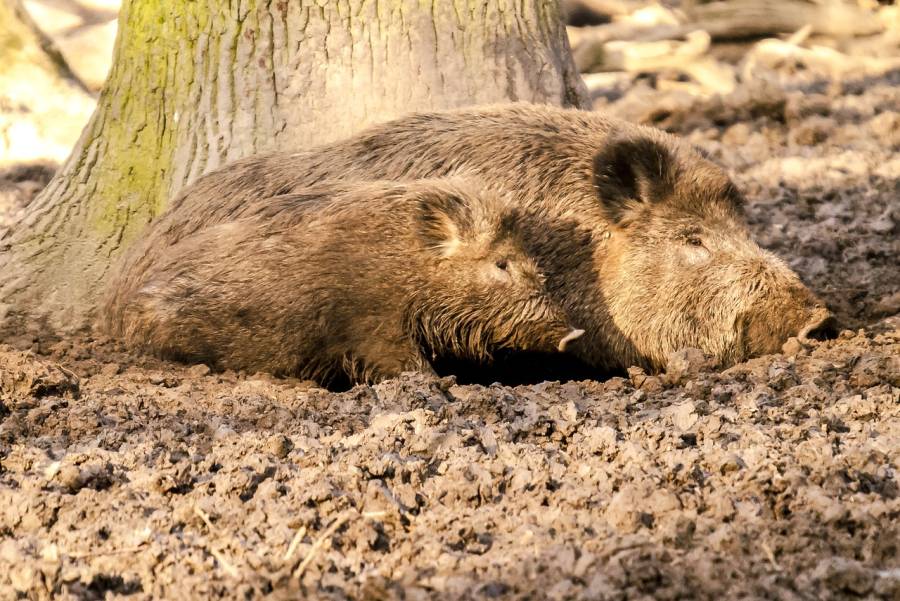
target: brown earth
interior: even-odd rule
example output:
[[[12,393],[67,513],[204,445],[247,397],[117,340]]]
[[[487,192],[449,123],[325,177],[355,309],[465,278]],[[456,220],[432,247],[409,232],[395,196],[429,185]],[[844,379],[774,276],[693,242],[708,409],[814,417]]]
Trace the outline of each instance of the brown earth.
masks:
[[[897,224],[900,200],[900,73],[836,83],[800,75],[776,85],[745,85],[724,100],[696,100],[659,92],[642,79],[602,108],[684,134],[731,170],[748,196],[748,215],[759,241],[784,257],[832,305],[847,328],[839,339],[805,347],[792,339],[782,355],[766,356],[718,373],[691,350],[672,357],[668,374],[533,386],[465,386],[415,375],[337,394],[301,382],[238,374],[210,374],[204,366],[181,366],[128,355],[105,341],[71,341],[32,345],[37,354],[0,349],[0,598],[270,598],[733,599],[900,599],[900,247]]]
[[[118,354],[111,345],[59,343],[46,358],[8,350],[0,351],[0,466],[0,597],[101,599],[110,594],[140,598],[290,598],[305,594],[331,598],[761,598],[795,599],[900,598],[900,495],[896,475],[900,462],[900,323],[895,319],[792,354],[764,357],[717,374],[689,351],[673,358],[667,375],[512,388],[469,386],[414,375],[337,395],[298,382],[210,373],[204,366],[182,367]]]

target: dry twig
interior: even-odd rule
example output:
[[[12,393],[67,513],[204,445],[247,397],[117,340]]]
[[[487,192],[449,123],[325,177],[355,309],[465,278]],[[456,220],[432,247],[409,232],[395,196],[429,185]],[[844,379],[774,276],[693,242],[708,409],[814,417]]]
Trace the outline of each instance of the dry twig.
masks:
[[[309,565],[314,559],[327,540],[343,525],[348,521],[354,512],[348,511],[335,519],[332,523],[316,540],[303,560],[294,572],[293,576],[299,580]]]

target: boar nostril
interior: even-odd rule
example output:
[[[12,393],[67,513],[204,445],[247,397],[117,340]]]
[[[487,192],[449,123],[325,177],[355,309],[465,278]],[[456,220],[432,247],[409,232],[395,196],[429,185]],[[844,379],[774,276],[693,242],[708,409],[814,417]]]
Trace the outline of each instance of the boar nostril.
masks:
[[[826,309],[823,308],[816,311],[801,331],[798,337],[802,340],[814,340],[821,341],[833,339],[837,337],[839,332],[837,320],[834,315]]]

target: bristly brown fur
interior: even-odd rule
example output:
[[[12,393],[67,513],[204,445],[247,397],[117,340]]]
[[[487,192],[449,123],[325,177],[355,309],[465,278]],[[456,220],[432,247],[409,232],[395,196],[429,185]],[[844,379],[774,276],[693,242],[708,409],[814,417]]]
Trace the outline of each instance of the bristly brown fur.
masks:
[[[298,191],[323,180],[406,180],[442,176],[465,170],[514,193],[520,211],[541,218],[524,239],[546,277],[549,294],[565,308],[571,320],[588,331],[578,346],[580,359],[600,369],[640,365],[660,368],[667,354],[681,346],[696,346],[729,363],[753,355],[777,351],[788,336],[797,334],[825,310],[784,263],[759,249],[751,240],[742,216],[740,196],[726,174],[685,142],[657,130],[612,119],[597,113],[521,104],[412,115],[370,129],[345,141],[303,152],[271,154],[244,159],[205,176],[180,194],[146,239],[130,254],[126,277],[138,277],[154,263],[157,251],[204,227],[239,217],[273,194]]]
[[[240,218],[199,230],[160,252],[146,270],[121,272],[114,281],[105,316],[107,329],[130,344],[170,358],[207,363],[215,367],[269,372],[314,379],[326,384],[332,381],[372,382],[410,370],[428,371],[432,368],[422,350],[485,361],[498,349],[529,349],[552,352],[572,329],[561,309],[549,301],[541,274],[525,252],[508,201],[474,182],[457,179],[423,180],[407,184],[376,182],[317,186],[305,192],[247,201]]]

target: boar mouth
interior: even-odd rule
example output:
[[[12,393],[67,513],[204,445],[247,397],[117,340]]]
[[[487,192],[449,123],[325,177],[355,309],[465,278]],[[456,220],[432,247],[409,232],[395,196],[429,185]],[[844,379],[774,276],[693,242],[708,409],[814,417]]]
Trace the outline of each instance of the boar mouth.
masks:
[[[739,362],[756,356],[781,352],[783,343],[794,336],[802,343],[820,342],[836,338],[839,331],[839,323],[833,313],[826,308],[821,306],[813,309],[800,327],[795,320],[793,327],[789,319],[783,324],[772,324],[770,320],[751,315],[739,319],[738,336],[734,346],[735,352],[731,362]]]
[[[558,347],[559,352],[565,352],[567,345],[571,342],[581,337],[586,331],[582,329],[573,329],[569,333],[560,340]]]
[[[831,312],[824,308],[819,308],[813,315],[805,326],[798,335],[799,339],[804,342],[808,342],[814,340],[819,341],[823,341],[836,338],[838,333],[838,323],[836,318]]]

